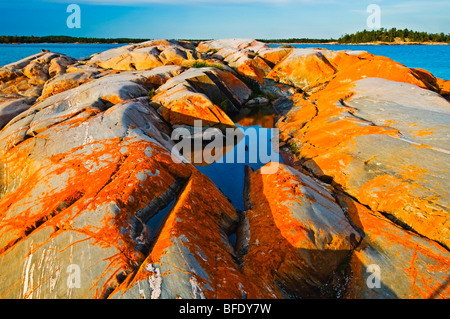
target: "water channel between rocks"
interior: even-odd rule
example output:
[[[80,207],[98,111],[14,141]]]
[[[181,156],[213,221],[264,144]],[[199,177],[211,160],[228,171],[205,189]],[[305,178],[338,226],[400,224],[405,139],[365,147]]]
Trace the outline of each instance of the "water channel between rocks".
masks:
[[[275,115],[271,105],[265,105],[252,108],[245,108],[238,114],[232,118],[236,125],[245,136],[231,149],[225,154],[221,161],[216,161],[208,165],[203,164],[196,165],[197,169],[207,176],[222,192],[231,202],[236,209],[244,211],[244,200],[245,166],[249,166],[256,171],[270,162],[284,163],[277,149],[272,146],[272,140],[274,137],[274,129]],[[171,203],[161,210],[147,222],[152,242],[153,241],[176,202],[175,198]],[[238,157],[239,150],[245,149],[245,157]],[[266,150],[262,149],[265,159],[259,156],[260,147],[266,147]],[[230,241],[234,244],[236,239],[234,233],[230,237]],[[250,152],[257,154],[256,159],[249,155]],[[230,160],[225,157],[231,153],[234,155]]]
[[[244,109],[237,115],[233,119],[237,127],[246,135],[234,148],[234,160],[232,161],[215,162],[209,165],[198,165],[197,167],[200,171],[211,179],[215,184],[229,199],[236,208],[243,211],[244,209],[244,199],[243,195],[245,179],[245,166],[249,166],[254,170],[258,170],[270,161],[265,161],[258,155],[255,162],[249,154],[260,154],[260,147],[267,145],[267,150],[262,149],[261,154],[265,154],[274,162],[282,163],[281,155],[279,156],[278,150],[273,148],[271,141],[274,136],[273,131],[275,116],[271,105],[266,105],[253,108]],[[237,154],[239,149],[245,149],[246,156],[238,161]],[[257,141],[251,135],[256,131]]]

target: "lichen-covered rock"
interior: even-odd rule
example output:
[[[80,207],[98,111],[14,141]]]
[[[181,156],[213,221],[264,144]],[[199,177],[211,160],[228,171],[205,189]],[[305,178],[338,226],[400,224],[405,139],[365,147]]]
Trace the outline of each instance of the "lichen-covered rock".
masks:
[[[235,250],[229,238],[235,230],[239,217],[236,210],[210,180],[200,173],[194,173],[178,197],[165,220],[159,236],[152,248],[151,253],[131,280],[125,282],[112,293],[111,298],[131,298],[172,299],[179,298],[186,299],[223,298],[227,299],[234,298],[240,299],[247,298],[270,298],[271,294],[264,290],[256,289],[257,277],[247,277],[242,273],[238,264]]]
[[[0,296],[4,298],[89,298],[106,296],[122,277],[133,271],[144,260],[150,244],[145,234],[145,222],[171,201],[191,174],[191,169],[186,164],[173,162],[170,151],[173,145],[167,135],[171,132],[148,103],[145,86],[154,80],[163,81],[177,73],[178,67],[173,66],[137,73],[127,73],[99,79],[50,97],[14,119],[1,131],[0,202],[1,208],[0,229],[1,279]],[[75,266],[81,272],[79,286],[68,285],[68,276]]]
[[[197,47],[197,51],[200,52],[210,54],[216,57],[218,57],[224,60],[231,65],[240,59],[246,58],[248,53],[255,53],[259,51],[259,50],[268,49],[268,45],[253,39],[248,39],[237,38],[233,39],[223,39],[208,41],[201,42]]]
[[[364,239],[354,253],[349,263],[350,269],[348,284],[344,293],[346,298],[373,299],[399,298],[404,299],[448,299],[450,295],[450,288],[448,284],[448,270],[450,266],[450,253],[445,248],[430,240],[399,227],[379,214],[371,211],[348,197],[341,195],[339,201],[354,224],[364,235]]]
[[[75,63],[75,59],[61,54],[48,52],[43,52],[10,64],[0,67],[0,129],[6,125],[10,120],[32,106],[41,95],[46,82],[48,80],[55,76],[65,73],[67,67]]]
[[[190,171],[182,164],[174,165],[169,152],[164,146],[165,140],[153,122],[151,110],[142,99],[118,104],[104,113],[85,115],[71,121],[57,124],[9,151],[7,156],[12,159],[24,152],[29,153],[27,162],[3,164],[2,175],[8,177],[21,174],[21,167],[27,170],[27,176],[17,176],[14,180],[14,185],[8,185],[0,203],[5,209],[2,213],[0,251],[3,259],[1,297],[74,298],[103,297],[117,281],[117,274],[129,272],[141,262],[149,246],[148,239],[141,234],[144,228],[134,226],[137,212],[153,203],[149,215],[154,214],[174,197],[181,181],[188,178]],[[71,289],[66,283],[68,267],[73,264],[79,265],[81,273],[81,289]],[[47,250],[51,257],[51,263],[42,262]],[[143,177],[137,175],[144,171]],[[8,181],[3,178],[2,184]]]
[[[182,65],[184,62],[198,59],[200,57],[194,50],[184,47],[182,42],[161,40],[153,40],[137,44],[133,44],[116,48],[100,53],[93,55],[87,62],[101,67],[105,69],[122,70],[146,70],[165,65]]]
[[[72,64],[76,63],[76,60],[70,57],[61,54],[49,52],[43,52],[23,59],[17,62],[6,65],[0,68],[0,95],[15,93],[25,96],[32,96],[37,97],[40,95],[40,91],[31,90],[35,87],[39,87],[41,91],[46,81],[56,75],[64,73],[67,67]],[[38,95],[34,93],[38,91]]]
[[[197,50],[203,53],[208,54],[214,58],[222,60],[237,71],[241,75],[262,85],[268,74],[272,71],[272,67],[282,59],[290,50],[275,48],[271,48],[266,44],[250,39],[222,39],[202,42],[198,45]]]
[[[268,77],[277,81],[295,86],[304,90],[314,86],[319,81],[330,78],[332,76],[336,73],[336,69],[323,55],[319,50],[311,49],[294,49],[293,51],[278,63],[268,75]]]
[[[322,51],[328,58],[330,63],[332,63],[338,71],[335,76],[327,85],[328,90],[359,80],[374,77],[400,82],[413,84],[423,88],[433,89],[429,84],[428,80],[413,70],[387,57],[373,55],[366,52],[345,52],[331,53],[328,51]]]
[[[61,74],[56,76],[50,80],[46,82],[44,86],[43,85],[43,90],[40,98],[44,99],[50,96],[70,89],[76,87],[93,79],[99,72],[95,72],[89,71],[91,72],[74,72]]]
[[[450,126],[449,83],[422,69],[410,69],[390,59],[359,51],[334,51],[322,49],[273,48],[252,39],[227,39],[201,42],[155,40],[105,51],[81,62],[60,54],[44,52],[0,68],[0,283],[0,298],[329,298],[448,298],[449,234],[450,199],[449,194],[450,149],[447,144]],[[240,212],[212,181],[184,159],[174,161],[172,134],[178,127],[193,133],[191,140],[202,139],[228,127],[261,125],[270,128],[276,118],[284,161],[273,174],[266,174],[268,165],[256,171],[247,166],[244,192],[245,212]],[[202,120],[204,128],[197,132],[193,127],[195,120]],[[234,146],[234,141],[224,147],[224,154]]]
[[[278,171],[274,174],[262,174],[260,170],[250,174],[248,182],[248,198],[246,206],[245,219],[238,238],[238,247],[242,258],[244,273],[260,278],[261,290],[264,285],[277,297],[320,297],[320,289],[357,244],[360,237],[347,220],[343,212],[328,189],[315,180],[284,164],[280,164]]]
[[[121,74],[113,75],[95,80],[78,87],[52,96],[35,105],[9,122],[4,129],[3,134],[4,138],[0,139],[0,145],[6,150],[27,138],[36,134],[50,126],[60,122],[66,121],[73,117],[79,117],[83,115],[85,111],[92,112],[103,111],[112,105],[131,99],[147,95],[147,90],[155,85],[157,85],[180,72],[180,67],[174,66],[168,66],[148,71],[132,72],[125,72]]]
[[[446,147],[445,140],[449,133],[448,118],[450,110],[450,104],[438,94],[418,87],[414,85],[372,78],[358,81],[334,90],[325,90],[316,94],[318,102],[314,104],[299,98],[296,105],[278,126],[285,132],[280,135],[289,142],[303,163],[319,177],[330,180],[373,210],[391,214],[421,234],[448,246],[449,242],[449,197],[445,189],[449,188],[447,176],[450,151]]]
[[[248,99],[251,93],[250,89],[230,72],[217,69],[213,67],[205,68],[192,68],[175,77],[168,81],[157,90],[155,95],[152,99],[152,104],[158,111],[166,121],[173,125],[188,125],[193,126],[195,120],[203,120],[203,126],[229,127],[233,127],[234,123],[230,119],[227,114],[236,113]]]

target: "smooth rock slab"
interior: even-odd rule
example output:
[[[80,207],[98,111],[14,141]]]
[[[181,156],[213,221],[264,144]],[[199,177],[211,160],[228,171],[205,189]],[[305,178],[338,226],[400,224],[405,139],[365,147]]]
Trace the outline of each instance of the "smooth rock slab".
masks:
[[[227,71],[222,71],[212,67],[207,68],[193,68],[186,71],[168,81],[157,90],[155,95],[152,99],[152,104],[158,111],[166,121],[173,125],[185,125],[194,126],[194,120],[203,120],[203,126],[213,126],[222,128],[227,127],[234,127],[234,123],[229,118],[227,114],[236,113],[250,96],[251,92],[248,87],[231,73]]]
[[[243,227],[239,232],[237,244],[243,263],[244,273],[260,277],[259,285],[263,284],[278,297],[321,297],[320,287],[326,283],[330,276],[345,259],[358,242],[360,237],[350,224],[328,189],[313,179],[286,165],[280,164],[279,170],[273,174],[261,174],[260,170],[251,174],[248,183],[249,192]]]
[[[185,48],[181,42],[175,41],[157,40],[153,40],[137,44],[133,44],[112,49],[94,55],[86,62],[98,66],[105,69],[122,70],[146,70],[165,65],[181,65],[187,61],[195,60],[200,57],[196,52],[189,48]]]
[[[74,298],[90,298],[106,296],[118,283],[118,274],[131,272],[144,259],[149,247],[149,238],[145,237],[145,227],[138,225],[137,212],[145,208],[156,198],[168,197],[167,202],[175,196],[181,182],[190,176],[190,169],[184,164],[173,164],[169,151],[160,144],[166,142],[157,128],[145,127],[152,122],[151,109],[140,101],[132,101],[116,105],[106,112],[90,117],[86,121],[60,124],[45,130],[48,136],[45,140],[38,138],[30,139],[9,151],[11,157],[24,151],[29,155],[26,162],[12,162],[2,169],[8,177],[23,173],[19,170],[25,168],[28,174],[21,176],[23,183],[7,186],[7,191],[0,200],[0,205],[6,209],[1,212],[0,252],[2,260],[15,259],[19,263],[12,269],[2,267],[2,275],[7,276],[12,286],[1,286],[0,295],[13,298],[29,297],[56,298],[67,296]],[[83,287],[72,291],[66,287],[65,274],[55,290],[47,288],[56,268],[65,271],[73,262],[81,268]],[[50,237],[55,248],[54,257],[55,268],[48,269],[34,264],[39,262],[47,243]],[[158,201],[146,215],[149,218],[165,205],[164,201]],[[152,173],[143,181],[130,172],[148,171]],[[36,247],[36,251],[25,250],[20,247]],[[32,254],[37,257],[31,261],[25,257]],[[69,241],[70,233],[79,234]],[[65,257],[70,251],[74,258]],[[21,288],[26,285],[26,294]],[[60,141],[71,141],[66,144]]]
[[[364,235],[364,239],[354,253],[349,264],[351,270],[346,290],[344,294],[346,298],[359,299],[433,299],[437,298],[448,299],[450,294],[448,270],[450,265],[450,253],[441,246],[432,241],[397,226],[379,214],[371,211],[347,197],[341,195],[340,202],[353,222]]]
[[[1,148],[0,181],[0,264],[2,281],[8,283],[0,287],[0,296],[7,298],[104,298],[144,260],[150,246],[150,240],[147,236],[145,222],[171,201],[191,174],[191,166],[173,162],[170,151],[173,145],[168,136],[170,129],[148,104],[147,87],[159,86],[181,69],[174,65],[155,70],[106,76],[47,98],[12,120],[0,132]],[[73,270],[73,266],[79,270],[81,286],[75,288],[66,283]],[[145,179],[136,176],[138,172],[147,172]]]
[[[166,218],[147,259],[130,281],[126,281],[111,294],[110,298],[123,298],[172,299],[176,298],[191,299],[217,298],[221,299],[238,298],[271,298],[271,294],[264,290],[257,289],[259,278],[255,277],[246,277],[241,271],[236,259],[236,254],[228,236],[232,234],[239,218],[235,209],[231,204],[208,178],[196,171],[178,197],[176,202]]]
[[[391,214],[425,237],[435,240],[449,247],[449,211],[448,178],[450,155],[446,141],[450,129],[448,117],[450,110],[450,104],[438,94],[429,90],[410,84],[374,78],[368,78],[343,85],[339,87],[327,87],[323,90],[312,95],[311,100],[305,100],[296,95],[291,99],[293,107],[277,125],[281,130],[280,136],[290,144],[291,148],[303,164],[317,176],[354,197],[362,204],[369,206],[371,210]]]

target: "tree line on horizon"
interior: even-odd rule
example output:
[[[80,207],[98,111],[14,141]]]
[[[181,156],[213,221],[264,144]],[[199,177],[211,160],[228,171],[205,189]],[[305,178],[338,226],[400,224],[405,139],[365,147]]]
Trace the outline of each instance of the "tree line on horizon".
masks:
[[[327,43],[336,42],[344,44],[364,43],[375,42],[383,42],[392,43],[399,40],[403,42],[445,42],[450,43],[450,34],[420,32],[404,29],[391,28],[391,29],[380,28],[376,30],[365,30],[351,34],[346,34],[337,39],[319,39],[301,38],[279,39],[258,39],[258,41],[269,43],[284,43],[288,44],[303,43]],[[150,39],[122,38],[96,38],[82,37],[60,36],[44,36],[40,37],[30,36],[15,36],[0,36],[0,43],[6,44],[27,43],[81,43],[85,44],[94,43],[116,43],[123,44],[144,42]],[[208,40],[189,40],[196,42]]]
[[[94,43],[106,43],[104,44],[113,43],[138,43],[143,42],[149,39],[120,38],[96,38],[82,37],[60,36],[44,36],[40,37],[30,36],[0,36],[0,43],[6,44],[27,43],[81,43],[85,44]]]
[[[392,28],[388,30],[384,28],[381,28],[377,30],[373,30],[369,31],[365,30],[351,34],[346,34],[337,40],[337,42],[342,43],[355,43],[378,42],[386,42],[390,43],[395,42],[399,40],[403,42],[450,42],[450,34],[439,33],[435,33],[419,32],[406,29],[402,29]]]

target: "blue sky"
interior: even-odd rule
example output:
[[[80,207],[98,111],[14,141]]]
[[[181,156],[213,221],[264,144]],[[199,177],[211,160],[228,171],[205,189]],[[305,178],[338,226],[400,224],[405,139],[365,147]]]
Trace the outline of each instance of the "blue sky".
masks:
[[[381,26],[387,28],[407,28],[419,31],[450,33],[450,0],[414,1],[394,0],[225,0],[39,0],[0,0],[0,35],[64,35],[93,37],[168,38],[189,38],[194,39],[239,37],[256,38],[290,38],[295,37],[328,38],[367,29],[366,21],[369,15],[366,10],[369,4],[378,4],[381,8]],[[65,23],[69,14],[65,10],[70,3],[78,4],[81,9],[81,29],[69,29]]]

